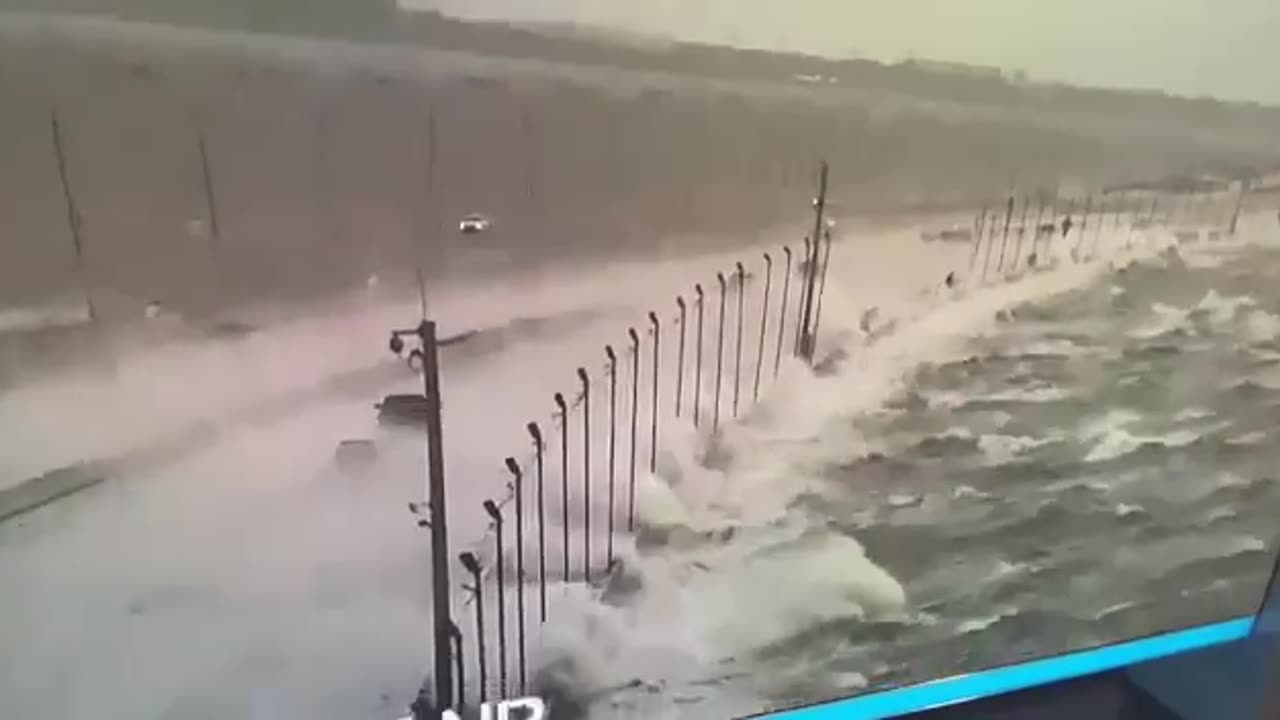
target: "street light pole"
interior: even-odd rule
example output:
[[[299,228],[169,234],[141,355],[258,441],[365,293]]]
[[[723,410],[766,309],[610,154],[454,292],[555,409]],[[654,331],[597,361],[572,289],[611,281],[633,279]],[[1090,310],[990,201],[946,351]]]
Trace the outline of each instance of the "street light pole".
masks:
[[[448,539],[444,471],[438,345],[435,322],[424,318],[415,329],[392,330],[389,346],[392,352],[398,355],[404,351],[404,336],[417,336],[420,346],[410,351],[409,360],[417,358],[420,363],[426,409],[427,473],[428,506],[431,543],[435,699],[439,708],[453,707],[450,599]]]

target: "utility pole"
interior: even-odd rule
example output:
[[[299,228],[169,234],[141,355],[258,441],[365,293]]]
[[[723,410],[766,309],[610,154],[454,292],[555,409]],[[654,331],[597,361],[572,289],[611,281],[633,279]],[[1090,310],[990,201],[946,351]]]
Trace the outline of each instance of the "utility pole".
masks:
[[[811,364],[815,350],[812,323],[813,307],[816,283],[818,275],[818,260],[824,228],[824,218],[828,185],[828,164],[824,161],[820,165],[819,192],[814,201],[815,219],[806,271],[801,334],[800,352],[802,359]]]
[[[973,274],[982,242],[984,228],[987,212],[987,208],[984,204],[978,214],[975,220],[975,231],[974,240],[969,267],[969,274]]]
[[[1004,272],[1004,263],[1008,238],[1015,202],[1014,194],[1010,193],[1007,200],[1005,217],[1002,236],[1001,247],[997,267],[997,272]]]
[[[1233,237],[1237,234],[1238,220],[1241,210],[1244,197],[1249,188],[1250,184],[1249,178],[1241,178],[1239,190],[1229,227],[1229,235]]]
[[[1037,255],[1040,233],[1040,228],[1043,222],[1043,217],[1046,204],[1045,197],[1045,192],[1042,188],[1037,190],[1037,212],[1035,222],[1032,231],[1032,241],[1030,255],[1034,257],[1038,261]]]
[[[437,330],[435,322],[424,318],[415,329],[392,330],[389,349],[398,356],[404,351],[404,336],[416,336],[420,345],[409,352],[410,365],[416,357],[421,369],[426,415],[428,518],[426,522],[431,532],[431,547],[435,700],[439,707],[453,707],[453,687],[451,653],[451,620],[446,499],[445,488]]]
[[[89,277],[84,259],[81,216],[70,184],[65,153],[57,110],[53,109],[50,115],[51,135],[60,182],[64,197],[69,228],[73,244],[75,263],[80,277],[90,322],[95,324],[98,319]]]
[[[421,373],[426,414],[425,418],[428,519],[420,523],[429,526],[431,537],[432,600],[433,606],[433,656],[435,689],[434,700],[438,708],[453,708],[454,693],[451,656],[452,626],[450,599],[449,562],[441,394],[438,353],[439,345],[436,323],[427,317],[426,290],[420,243],[414,242],[414,268],[418,286],[422,318],[417,328],[392,330],[388,348],[398,356],[404,351],[404,336],[416,336],[420,345],[409,353],[410,366],[417,359]],[[427,155],[424,181],[428,205],[435,206],[436,120],[434,108],[429,108],[427,118]],[[425,230],[429,236],[435,234],[436,207],[430,207]]]
[[[442,204],[438,202],[435,183],[437,155],[438,151],[437,138],[437,120],[435,107],[428,109],[427,122],[427,152],[425,178],[426,201],[427,211],[426,228],[428,237],[435,235],[439,228],[439,209]],[[423,238],[419,238],[419,245],[416,252],[415,261],[420,279],[423,272],[424,259]]]
[[[1019,231],[1015,248],[1015,255],[1011,266],[1016,269],[1021,258],[1021,251],[1027,228],[1026,223],[1030,202],[1030,198],[1024,195],[1022,210],[1019,223]]]
[[[1092,210],[1092,195],[1086,195],[1084,207],[1076,245],[1074,250],[1076,257],[1074,258],[1078,263],[1079,259],[1079,252],[1083,245],[1085,234],[1088,224],[1089,217]]]
[[[209,256],[213,278],[211,290],[214,296],[211,303],[215,311],[221,304],[223,289],[223,271],[220,253],[222,242],[218,207],[204,132],[197,118],[195,124],[197,147],[200,163],[202,186],[208,222],[209,234],[205,244]]]
[[[197,141],[200,163],[203,189],[210,228],[209,251],[212,257],[216,259],[221,245],[221,230],[215,192],[205,137],[202,129],[197,125]]]

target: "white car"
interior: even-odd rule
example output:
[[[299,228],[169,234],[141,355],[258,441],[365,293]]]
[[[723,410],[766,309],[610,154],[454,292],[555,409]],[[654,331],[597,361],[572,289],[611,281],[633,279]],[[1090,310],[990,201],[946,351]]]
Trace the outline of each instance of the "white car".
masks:
[[[490,219],[480,214],[469,214],[461,219],[459,226],[460,232],[464,234],[475,234],[488,231],[491,227],[492,223]]]

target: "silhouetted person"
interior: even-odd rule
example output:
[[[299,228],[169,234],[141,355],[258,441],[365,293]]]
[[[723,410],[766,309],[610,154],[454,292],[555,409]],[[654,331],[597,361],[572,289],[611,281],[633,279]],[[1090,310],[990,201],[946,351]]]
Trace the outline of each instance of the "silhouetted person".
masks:
[[[443,709],[437,706],[433,699],[431,690],[428,684],[425,683],[420,689],[418,694],[413,703],[409,707],[413,720],[439,720],[442,716]]]
[[[949,273],[948,273],[944,281],[945,286],[948,288],[954,288],[956,280],[954,271]]]
[[[1070,216],[1066,216],[1062,221],[1062,235],[1065,239],[1069,233],[1073,225],[1072,221]]]

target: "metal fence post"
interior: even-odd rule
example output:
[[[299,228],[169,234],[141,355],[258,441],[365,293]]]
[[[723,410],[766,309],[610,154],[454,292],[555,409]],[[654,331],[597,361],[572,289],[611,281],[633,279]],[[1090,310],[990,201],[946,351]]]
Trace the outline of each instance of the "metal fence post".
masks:
[[[558,409],[560,417],[561,441],[561,487],[562,493],[561,506],[562,534],[562,578],[565,583],[569,583],[570,573],[570,547],[569,502],[568,408],[563,393],[556,392],[554,396],[554,401]]]
[[[824,215],[827,199],[829,165],[824,161],[820,165],[819,192],[815,202],[815,218],[812,236],[812,251],[808,261],[809,267],[806,279],[802,304],[802,332],[799,348],[799,354],[807,363],[812,364],[814,349],[812,319],[814,308],[814,294],[816,290],[817,276],[818,251],[823,232],[827,227],[824,223]]]
[[[745,301],[745,285],[746,279],[745,270],[741,262],[736,262],[735,266],[738,284],[737,321],[735,343],[735,358],[733,400],[733,416],[737,419],[739,411],[742,353],[744,325]]]
[[[775,356],[774,377],[776,378],[780,370],[780,364],[785,333],[785,321],[787,317],[787,308],[793,256],[791,249],[787,246],[783,248],[785,260],[784,281],[779,319],[778,338]]]
[[[526,427],[533,441],[535,449],[535,465],[537,488],[537,504],[539,543],[539,581],[540,603],[540,622],[546,622],[547,613],[546,576],[547,578],[546,559],[545,512],[545,488],[544,445],[542,433],[538,425],[533,422],[529,422]]]
[[[832,239],[830,230],[829,229],[824,232],[825,240],[825,246],[820,279],[818,288],[813,322],[812,337],[812,341],[815,351],[820,323],[823,297],[825,293],[825,286],[832,246]]]
[[[583,401],[583,507],[583,551],[584,555],[583,559],[584,577],[587,583],[591,582],[590,484],[591,468],[590,448],[591,444],[590,429],[590,386],[587,371],[579,366],[577,373],[580,381]]]
[[[454,663],[457,705],[460,709],[466,708],[464,651],[462,634],[457,624],[451,621],[450,626],[450,633],[453,644]]]
[[[1105,223],[1108,205],[1105,195],[1100,199],[1099,214],[1097,220],[1092,247],[1089,256],[1090,259],[1095,258],[1100,248],[1101,236]]]
[[[713,432],[717,431],[720,414],[720,403],[722,383],[725,321],[726,317],[727,283],[723,273],[716,273],[720,291],[720,307],[717,336],[716,369],[714,395],[713,426]]]
[[[985,281],[989,270],[990,261],[994,250],[997,227],[997,216],[993,214],[987,228],[987,240],[988,240],[984,254],[983,270],[981,280]]]
[[[687,309],[686,304],[682,296],[677,296],[676,301],[679,313],[680,334],[678,341],[676,386],[675,397],[675,415],[677,419],[681,417],[683,386],[684,360],[686,341],[686,331]]]
[[[997,267],[997,273],[1004,273],[1004,264],[1010,227],[1015,203],[1015,198],[1013,194],[1010,194],[1007,200],[1006,211],[999,257]]]
[[[1043,223],[1043,217],[1046,204],[1045,199],[1045,192],[1041,189],[1037,189],[1037,213],[1031,237],[1032,241],[1031,248],[1029,254],[1029,262],[1034,262],[1038,257],[1039,246],[1041,233],[1040,229]]]
[[[976,262],[982,243],[983,233],[987,211],[987,207],[983,204],[975,221],[974,241],[969,266],[969,272],[971,276],[976,268]]]
[[[513,475],[516,522],[516,576],[518,656],[519,683],[520,691],[524,692],[527,684],[526,669],[526,635],[524,590],[523,509],[523,472],[514,458],[508,457],[506,461],[507,470]]]
[[[1082,216],[1075,248],[1076,260],[1079,261],[1079,253],[1082,247],[1089,219],[1092,209],[1092,195],[1086,195]]]
[[[1020,217],[1020,221],[1019,232],[1015,248],[1015,255],[1011,267],[1016,268],[1020,267],[1021,253],[1021,249],[1023,245],[1027,230],[1026,221],[1029,210],[1030,198],[1023,195],[1022,211]]]
[[[797,310],[793,348],[793,355],[799,356],[803,332],[805,290],[808,274],[812,273],[812,268],[805,265],[811,265],[812,251],[812,244],[810,239],[807,235],[804,239],[804,260],[801,265],[801,277],[805,281],[800,290],[800,295]]]
[[[614,548],[615,500],[616,460],[616,401],[617,379],[617,357],[612,345],[606,345],[605,350],[608,361],[609,385],[609,424],[608,447],[608,479],[607,502],[608,509],[607,522],[607,565],[611,568],[613,564]]]
[[[475,601],[475,619],[477,643],[477,657],[479,680],[478,695],[480,704],[487,700],[487,664],[482,569],[475,555],[470,552],[463,552],[458,557],[464,567],[471,574],[474,585]]]
[[[486,499],[483,504],[484,509],[495,524],[495,542],[497,554],[495,567],[497,575],[497,611],[499,658],[499,691],[500,697],[507,697],[507,663],[505,613],[505,558],[504,549],[503,520],[501,513],[494,502]]]
[[[630,463],[628,497],[628,532],[634,532],[634,509],[636,478],[637,443],[638,419],[638,392],[640,361],[640,343],[638,334],[634,328],[629,328],[628,333],[631,343],[632,372],[631,425],[630,439]]]
[[[765,344],[768,328],[768,315],[771,287],[771,282],[773,262],[770,253],[766,252],[762,255],[765,261],[766,273],[761,316],[756,364],[753,385],[753,402],[758,402],[762,370],[764,359]]]
[[[656,472],[656,462],[658,442],[659,416],[659,371],[660,349],[660,322],[655,312],[650,311],[648,317],[650,321],[653,338],[651,424],[651,436],[649,469],[651,474]]]
[[[694,397],[693,396],[694,408],[693,418],[695,428],[699,427],[700,417],[700,408],[703,367],[704,325],[704,317],[705,295],[701,284],[696,284],[695,288],[697,311],[697,321],[696,326],[697,336],[695,352]]]
[[[1245,196],[1251,188],[1252,183],[1249,178],[1241,178],[1239,181],[1239,189],[1229,225],[1228,232],[1230,236],[1234,237],[1237,233],[1239,217],[1241,213]]]

